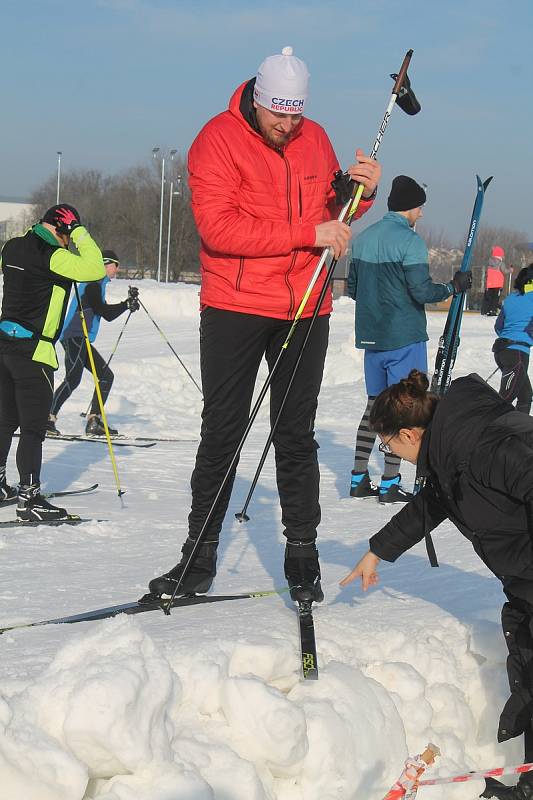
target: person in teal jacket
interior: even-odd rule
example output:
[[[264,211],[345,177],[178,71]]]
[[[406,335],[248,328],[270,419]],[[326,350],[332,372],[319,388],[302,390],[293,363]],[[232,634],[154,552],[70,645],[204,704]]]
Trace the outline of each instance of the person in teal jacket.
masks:
[[[92,351],[94,365],[99,384],[102,403],[106,402],[113,384],[114,376],[112,370],[93,344],[97,337],[102,316],[106,321],[113,321],[128,310],[131,314],[139,309],[138,291],[131,287],[127,298],[121,302],[113,304],[106,303],[106,288],[108,283],[115,278],[119,268],[119,258],[113,250],[104,250],[102,253],[106,274],[100,281],[80,284],[78,288]],[[47,426],[48,435],[61,435],[56,426],[57,416],[62,406],[80,384],[84,369],[91,372],[91,367],[77,300],[75,297],[68,310],[60,337],[65,353],[65,378],[54,394]],[[106,434],[101,416],[98,397],[95,390],[91,403],[86,428],[86,434],[101,436]],[[109,432],[113,435],[117,435],[117,430],[109,427]]]
[[[348,294],[356,301],[355,332],[355,346],[365,351],[364,364],[367,404],[357,432],[354,462],[351,478],[350,496],[360,498],[377,497],[380,503],[406,502],[414,496],[401,487],[400,458],[385,450],[385,465],[379,488],[370,481],[368,463],[376,438],[369,425],[370,412],[376,396],[389,386],[398,382],[414,368],[427,373],[427,329],[425,304],[439,302],[471,285],[471,272],[457,272],[449,283],[433,283],[429,272],[428,251],[422,238],[414,230],[417,220],[422,217],[426,194],[423,188],[410,177],[401,175],[394,178],[388,200],[388,212],[381,220],[364,230],[354,241],[348,281]]]

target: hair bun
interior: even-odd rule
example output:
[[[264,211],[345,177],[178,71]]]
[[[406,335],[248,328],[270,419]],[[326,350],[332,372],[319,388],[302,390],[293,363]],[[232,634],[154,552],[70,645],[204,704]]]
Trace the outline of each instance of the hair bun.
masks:
[[[426,374],[416,369],[412,369],[407,378],[402,379],[400,383],[403,389],[410,395],[414,397],[421,397],[425,395],[429,386],[429,382]]]

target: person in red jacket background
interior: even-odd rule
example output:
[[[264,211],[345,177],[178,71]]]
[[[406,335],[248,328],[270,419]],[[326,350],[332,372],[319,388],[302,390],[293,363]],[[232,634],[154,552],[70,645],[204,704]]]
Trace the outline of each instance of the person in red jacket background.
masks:
[[[492,246],[491,255],[486,271],[486,289],[484,299],[484,313],[488,316],[498,316],[498,305],[501,292],[504,286],[504,273],[508,275],[512,268],[506,268],[504,260],[505,256],[505,252],[503,248],[499,246]]]
[[[193,212],[201,239],[200,261],[202,271],[200,345],[204,403],[200,444],[191,481],[192,497],[188,536],[182,548],[182,560],[166,574],[149,582],[150,593],[157,596],[172,595],[246,426],[258,370],[264,355],[270,370],[279,353],[323,248],[330,247],[337,259],[344,254],[351,234],[349,226],[335,219],[346,199],[347,179],[365,184],[357,216],[361,216],[371,206],[381,172],[379,164],[357,149],[355,164],[332,186],[339,165],[332,146],[322,126],[303,116],[307,96],[309,72],[288,46],[279,54],[265,58],[255,77],[239,86],[230,100],[229,109],[209,120],[190,147],[188,166]],[[332,299],[329,292],[312,330],[274,438],[277,483],[286,538],[285,571],[293,600],[321,600],[320,571],[315,540],[320,519],[318,462],[314,434],[314,421],[326,352]],[[218,540],[233,485],[233,475],[223,492],[204,539],[180,588],[180,592],[207,592],[215,575]],[[270,388],[270,415],[274,421],[326,276],[319,278]]]

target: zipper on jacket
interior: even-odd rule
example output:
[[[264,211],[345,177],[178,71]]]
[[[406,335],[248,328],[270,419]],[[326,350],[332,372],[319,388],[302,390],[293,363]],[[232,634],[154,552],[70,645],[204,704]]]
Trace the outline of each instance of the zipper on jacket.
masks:
[[[289,291],[290,299],[289,307],[286,318],[291,319],[291,318],[295,303],[293,290],[289,280],[289,275],[294,265],[296,258],[296,253],[294,252],[292,256],[290,265],[285,273],[284,277],[286,285]],[[287,177],[287,194],[288,216],[288,223],[292,222],[291,184],[291,177],[290,164],[282,151],[279,152],[285,164]]]
[[[245,259],[241,255],[239,265],[239,269],[236,284],[236,290],[240,292],[240,286],[244,268],[244,263]]]

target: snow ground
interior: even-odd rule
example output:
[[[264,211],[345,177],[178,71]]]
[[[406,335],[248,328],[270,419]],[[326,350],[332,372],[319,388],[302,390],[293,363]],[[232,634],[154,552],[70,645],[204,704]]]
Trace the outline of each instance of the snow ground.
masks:
[[[506,696],[505,651],[498,620],[503,597],[500,587],[452,525],[442,524],[435,538],[441,569],[431,570],[422,544],[392,565],[382,565],[380,587],[363,596],[358,586],[341,591],[337,584],[365,550],[368,537],[385,523],[392,511],[347,497],[355,430],[365,402],[361,354],[353,349],[353,304],[346,298],[337,301],[317,421],[323,516],[319,540],[326,599],[314,612],[321,674],[318,683],[300,680],[296,616],[286,596],[177,610],[168,618],[158,612],[94,623],[18,630],[0,637],[0,796],[5,800],[328,800],[381,799],[401,772],[406,755],[421,752],[429,740],[441,746],[438,774],[521,762],[520,744],[495,745],[497,719]],[[115,452],[126,497],[121,509],[105,445],[46,441],[43,477],[49,490],[100,482],[98,493],[68,499],[69,510],[107,520],[74,527],[3,531],[1,537],[0,625],[47,618],[136,599],[146,590],[149,579],[174,565],[185,531],[196,442],[165,443],[148,450],[121,448]],[[131,320],[113,362],[116,381],[108,406],[110,420],[123,433],[198,438],[201,396],[141,309]],[[250,508],[251,522],[242,526],[232,517],[243,502],[269,429],[266,409],[260,415],[242,457],[225,528],[214,593],[283,587],[283,546],[272,459],[268,459]],[[195,377],[199,379],[197,286],[164,286],[138,281],[142,299]],[[466,314],[455,377],[476,370],[485,378],[493,371],[491,319]],[[64,432],[83,431],[79,413],[85,409],[92,389],[87,376],[58,419]],[[482,782],[421,789],[420,800],[461,800],[479,795]],[[103,323],[97,347],[109,354],[124,318],[112,325]],[[429,314],[431,364],[445,316]],[[117,280],[110,289],[110,299],[123,299],[127,284]],[[374,478],[379,476],[379,453],[371,463]],[[406,465],[404,483],[413,481],[413,467]],[[15,480],[14,453],[10,454],[10,476]]]

